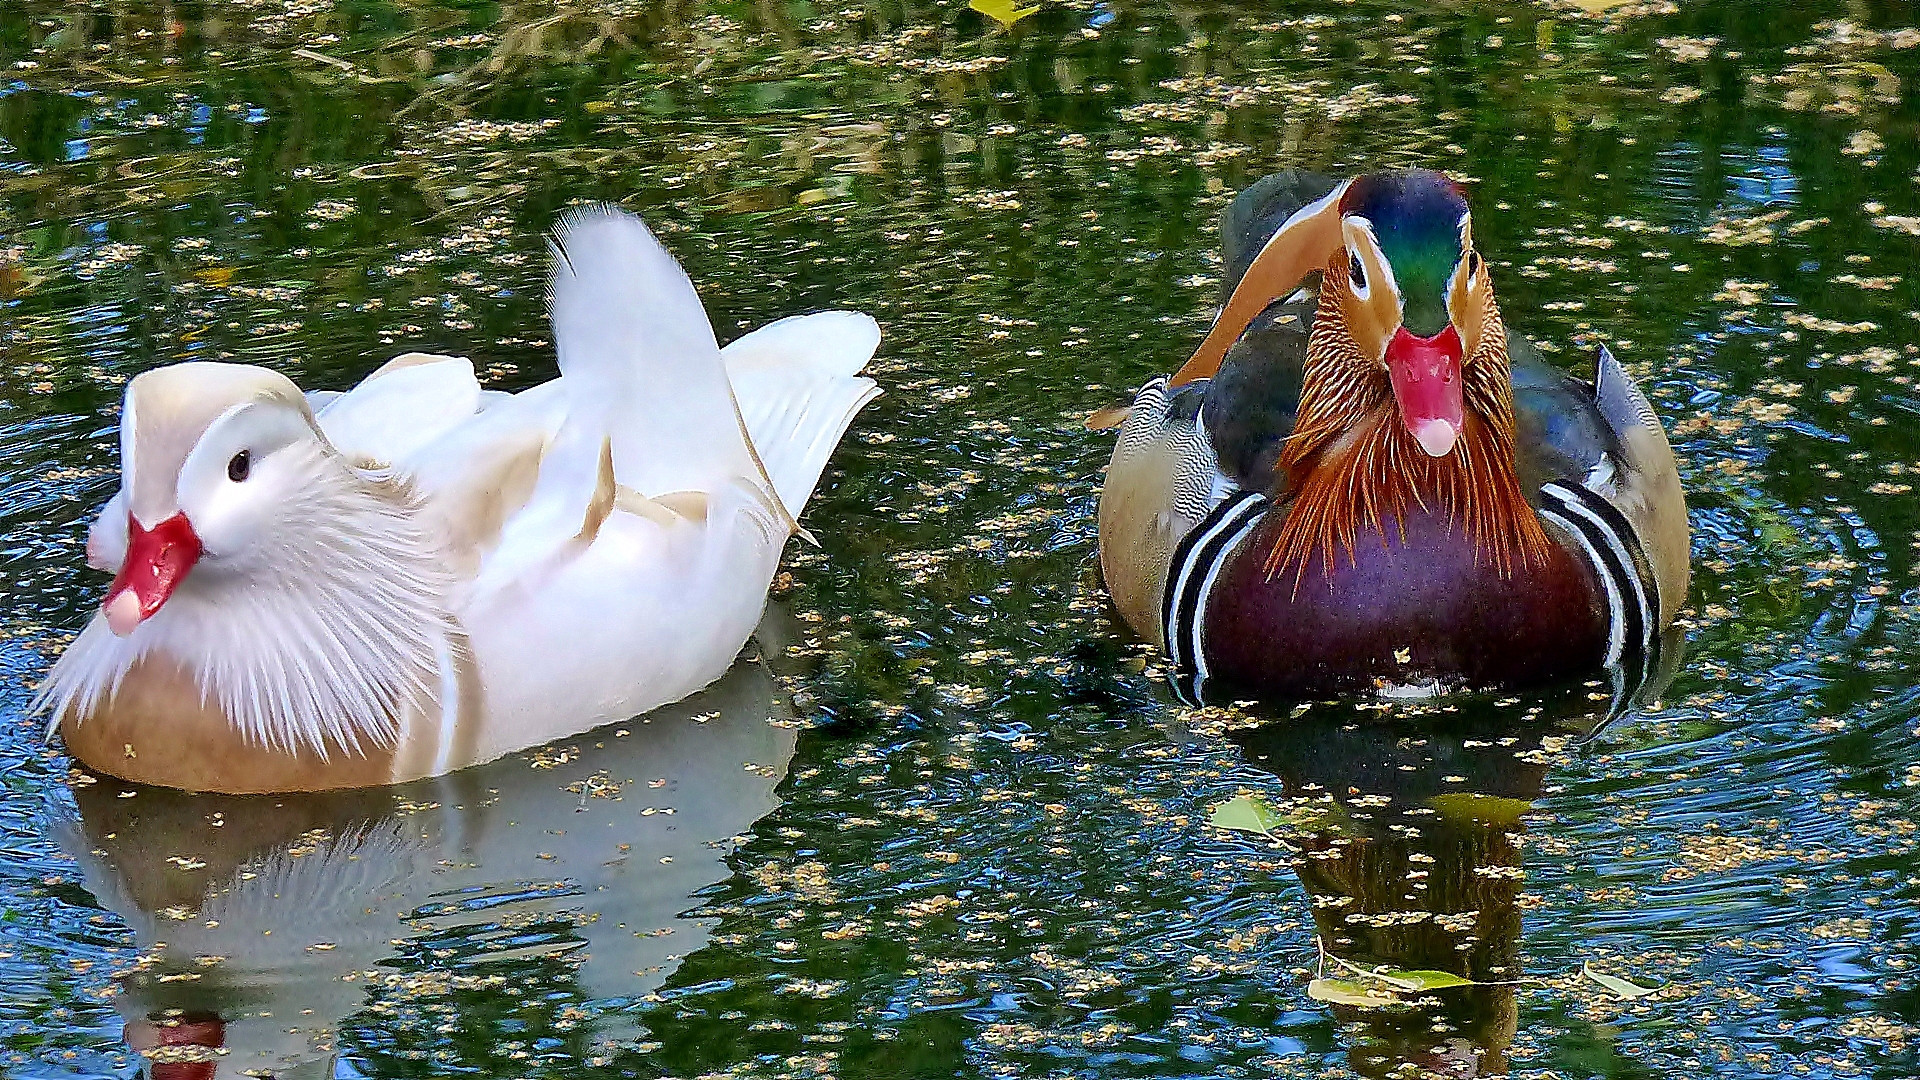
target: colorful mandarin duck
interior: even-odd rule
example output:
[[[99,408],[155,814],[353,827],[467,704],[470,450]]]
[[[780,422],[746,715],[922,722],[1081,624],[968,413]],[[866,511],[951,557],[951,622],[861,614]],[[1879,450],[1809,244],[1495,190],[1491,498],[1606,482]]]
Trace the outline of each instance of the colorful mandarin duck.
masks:
[[[1548,367],[1522,338],[1507,333],[1461,190],[1434,171],[1379,171],[1342,182],[1293,170],[1264,178],[1238,197],[1223,215],[1227,301],[1197,352],[1174,376],[1150,381],[1130,405],[1090,424],[1121,427],[1099,508],[1101,568],[1116,607],[1132,628],[1164,649],[1183,692],[1198,697],[1208,679],[1254,692],[1295,697],[1373,688],[1396,692],[1540,685],[1599,671],[1649,673],[1688,586],[1689,526],[1675,459],[1650,403],[1604,346],[1590,384]],[[1317,288],[1296,288],[1314,270],[1322,272]]]
[[[517,394],[482,390],[467,359],[413,353],[394,359],[347,392],[304,394],[282,374],[242,364],[184,363],[141,374],[128,384],[121,419],[121,483],[88,536],[88,563],[115,574],[102,607],[52,668],[34,706],[50,714],[71,753],[91,768],[127,779],[206,792],[274,792],[378,785],[445,773],[637,714],[694,692],[724,674],[758,622],[784,546],[830,455],[855,413],[879,391],[861,372],[880,340],[875,321],[857,312],[829,312],[780,320],[720,348],[692,282],[639,219],[606,206],[572,212],[556,231],[550,302],[560,377]]]

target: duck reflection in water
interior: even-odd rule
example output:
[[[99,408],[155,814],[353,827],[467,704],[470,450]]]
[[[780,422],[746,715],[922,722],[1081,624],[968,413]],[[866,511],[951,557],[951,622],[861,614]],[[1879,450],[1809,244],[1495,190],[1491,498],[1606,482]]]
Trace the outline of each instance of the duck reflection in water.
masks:
[[[1447,972],[1484,984],[1398,995],[1407,1002],[1382,1006],[1330,1005],[1331,1013],[1354,1033],[1348,1063],[1358,1074],[1376,1078],[1504,1076],[1519,1017],[1514,981],[1522,978],[1523,817],[1542,792],[1553,759],[1617,715],[1622,702],[1584,687],[1549,697],[1444,699],[1392,711],[1427,715],[1384,717],[1362,705],[1319,705],[1300,716],[1233,734],[1250,763],[1280,777],[1286,801],[1274,804],[1287,823],[1277,832],[1293,852],[1292,863],[1309,896],[1327,975],[1374,987],[1385,986],[1342,966]],[[1651,684],[1637,688],[1636,702],[1653,697]]]
[[[703,693],[643,717],[439,779],[384,789],[295,796],[207,796],[104,780],[75,789],[78,817],[63,831],[94,895],[131,925],[146,961],[121,981],[127,1043],[152,1059],[155,1078],[332,1075],[336,1025],[402,972],[481,977],[503,961],[567,955],[586,997],[640,995],[658,986],[708,936],[706,922],[682,916],[695,892],[729,875],[727,842],[773,808],[796,741],[784,698],[763,662],[751,660]]]

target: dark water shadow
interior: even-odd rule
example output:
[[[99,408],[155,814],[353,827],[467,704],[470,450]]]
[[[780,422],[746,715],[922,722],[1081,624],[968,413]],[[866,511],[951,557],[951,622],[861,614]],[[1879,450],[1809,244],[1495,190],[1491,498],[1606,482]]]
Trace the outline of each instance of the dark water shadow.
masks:
[[[1284,798],[1270,803],[1284,823],[1274,831],[1308,897],[1324,975],[1361,987],[1388,988],[1358,970],[1445,972],[1478,984],[1402,994],[1390,1005],[1323,1004],[1344,1028],[1349,1065],[1362,1076],[1506,1076],[1522,1010],[1518,998],[1528,972],[1523,961],[1524,847],[1551,838],[1530,834],[1530,812],[1547,787],[1554,766],[1620,714],[1617,699],[1603,683],[1524,697],[1452,696],[1413,707],[1374,708],[1365,702],[1315,706],[1296,716],[1229,733],[1249,763],[1279,777]]]

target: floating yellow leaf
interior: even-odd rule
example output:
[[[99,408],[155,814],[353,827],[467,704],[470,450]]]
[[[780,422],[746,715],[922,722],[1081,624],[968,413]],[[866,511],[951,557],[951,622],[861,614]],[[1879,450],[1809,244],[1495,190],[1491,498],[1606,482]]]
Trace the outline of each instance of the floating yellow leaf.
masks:
[[[1015,6],[1014,0],[970,0],[969,7],[1009,27],[1019,20],[1033,14],[1039,10],[1039,5],[1021,8]]]
[[[1482,985],[1474,980],[1451,972],[1431,969],[1399,969],[1387,966],[1366,968],[1335,956],[1328,956],[1323,953],[1324,958],[1359,978],[1383,983],[1397,993],[1418,993],[1461,986]]]

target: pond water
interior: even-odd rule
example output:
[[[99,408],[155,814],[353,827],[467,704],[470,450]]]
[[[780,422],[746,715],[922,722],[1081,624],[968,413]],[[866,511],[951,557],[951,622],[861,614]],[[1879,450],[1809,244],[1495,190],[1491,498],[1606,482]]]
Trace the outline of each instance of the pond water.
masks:
[[[1920,31],[1906,2],[1786,3],[1037,2],[1012,28],[958,3],[303,1],[134,4],[9,4],[0,24],[0,1073],[21,1078],[126,1075],[193,1076],[1150,1076],[1911,1077],[1920,1073],[1918,902],[1920,550]],[[855,306],[882,322],[881,399],[857,420],[788,554],[791,578],[748,659],[721,685],[676,709],[431,784],[318,799],[201,798],[84,777],[23,711],[35,680],[104,590],[81,559],[85,522],[115,484],[117,396],[129,375],[162,362],[218,358],[272,365],[310,388],[346,384],[406,348],[466,354],[503,389],[550,377],[542,233],[567,204],[611,198],[645,214],[698,283],[722,340],[787,312]],[[1492,261],[1508,322],[1579,371],[1605,341],[1642,381],[1672,430],[1692,510],[1694,568],[1683,661],[1658,701],[1603,727],[1604,687],[1429,702],[1187,708],[1104,606],[1092,518],[1110,440],[1079,421],[1185,357],[1211,317],[1220,269],[1213,220],[1238,188],[1289,163],[1335,172],[1426,163],[1470,181],[1478,244]],[[1384,1009],[1314,999],[1308,979],[1342,964],[1456,971],[1479,980]],[[1280,810],[1273,838],[1209,827],[1211,808],[1249,794]],[[1582,968],[1658,990],[1628,999]]]

